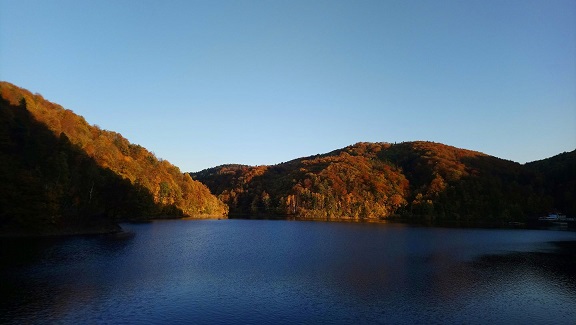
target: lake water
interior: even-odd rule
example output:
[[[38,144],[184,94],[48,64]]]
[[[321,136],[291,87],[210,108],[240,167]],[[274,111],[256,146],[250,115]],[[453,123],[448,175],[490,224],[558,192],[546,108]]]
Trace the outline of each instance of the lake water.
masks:
[[[36,240],[3,240],[0,252],[0,323],[139,324],[245,324],[319,323],[460,324],[573,324],[576,320],[576,277],[574,247],[576,233],[567,231],[431,228],[392,224],[346,223],[257,220],[215,220],[189,221],[175,220],[122,226],[134,236],[99,236]]]

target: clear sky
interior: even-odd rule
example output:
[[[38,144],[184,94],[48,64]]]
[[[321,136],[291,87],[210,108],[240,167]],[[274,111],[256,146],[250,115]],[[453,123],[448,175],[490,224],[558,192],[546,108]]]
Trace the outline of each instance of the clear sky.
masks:
[[[22,86],[85,117],[89,123],[118,132],[186,171],[195,171],[227,163],[258,165],[279,163],[304,156],[328,152],[360,141],[385,142],[427,140],[479,151],[521,163],[541,159],[576,148],[576,1],[542,0],[371,1],[191,0],[69,0],[0,0],[0,79]]]

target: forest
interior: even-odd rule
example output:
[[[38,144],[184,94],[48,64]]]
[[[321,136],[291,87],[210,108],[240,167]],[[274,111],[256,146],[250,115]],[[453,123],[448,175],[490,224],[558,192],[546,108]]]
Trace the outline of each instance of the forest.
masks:
[[[116,132],[104,130],[89,124],[80,116],[35,94],[6,82],[0,82],[0,233],[15,234],[52,234],[107,231],[115,229],[117,222],[128,220],[143,220],[166,217],[225,217],[228,208],[203,185],[165,160],[159,159],[140,145],[133,144]]]
[[[100,129],[72,111],[7,82],[0,83],[0,235],[21,234],[58,234],[114,231],[120,221],[143,221],[160,218],[225,218],[229,213],[233,216],[269,217],[326,220],[400,220],[414,222],[475,222],[490,223],[529,222],[551,212],[561,212],[573,217],[576,213],[576,150],[535,162],[520,164],[473,151],[433,142],[421,141],[397,143],[359,143],[330,152],[268,166],[223,165],[194,173],[186,173],[137,144],[132,144],[119,133]]]
[[[204,183],[224,202],[229,206],[231,215],[272,215],[302,219],[341,220],[378,220],[395,219],[419,222],[470,222],[489,223],[530,222],[550,212],[562,212],[572,216],[576,214],[575,198],[576,190],[576,151],[561,154],[551,158],[523,165],[477,152],[431,142],[418,141],[395,144],[385,143],[360,143],[325,154],[302,158],[271,166],[224,165],[192,174],[193,178]]]

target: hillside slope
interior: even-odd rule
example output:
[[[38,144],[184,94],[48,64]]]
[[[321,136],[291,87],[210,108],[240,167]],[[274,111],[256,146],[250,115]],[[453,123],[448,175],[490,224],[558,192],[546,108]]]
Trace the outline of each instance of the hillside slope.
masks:
[[[6,82],[0,82],[0,227],[6,232],[41,233],[84,232],[96,231],[98,227],[109,228],[118,220],[150,218],[162,216],[221,217],[227,213],[227,207],[209,192],[208,188],[166,161],[157,158],[143,147],[130,143],[118,133],[103,130],[89,124],[80,116],[35,94]]]
[[[548,193],[551,193],[554,201],[554,206],[560,211],[572,216],[576,216],[576,150],[569,152],[565,152],[549,158],[533,162],[526,164],[527,167],[535,171],[542,178]]]
[[[569,207],[554,198],[552,189],[557,185],[552,181],[548,181],[545,174],[533,168],[480,153],[431,142],[408,142],[399,144],[379,143],[360,143],[325,154],[297,159],[277,165],[252,167],[239,165],[228,165],[216,167],[192,174],[193,178],[203,182],[230,207],[230,212],[236,214],[268,214],[298,218],[371,220],[391,218],[399,218],[415,220],[500,222],[507,221],[524,221],[546,213],[551,209],[565,209],[566,213],[574,213]],[[573,188],[565,194],[574,199]]]

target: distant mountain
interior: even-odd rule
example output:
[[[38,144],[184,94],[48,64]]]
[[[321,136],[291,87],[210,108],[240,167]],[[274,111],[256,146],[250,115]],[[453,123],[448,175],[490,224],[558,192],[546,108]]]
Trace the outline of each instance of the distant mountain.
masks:
[[[168,216],[175,217],[221,217],[227,213],[227,207],[209,192],[207,187],[192,179],[167,161],[157,158],[143,147],[130,143],[119,134],[90,125],[80,116],[35,94],[6,82],[0,82],[0,233],[25,234],[53,234],[106,231],[114,228],[116,221]]]
[[[463,221],[486,222],[523,221],[535,218],[555,209],[574,215],[575,190],[574,186],[576,165],[573,152],[559,158],[525,165],[497,158],[478,152],[453,147],[438,143],[418,141],[397,144],[381,143],[360,143],[325,154],[302,158],[271,166],[260,166],[226,165],[208,169],[192,174],[193,178],[204,183],[223,201],[228,204],[231,214],[290,216],[305,219],[342,220],[371,220],[398,218],[420,221]]]

